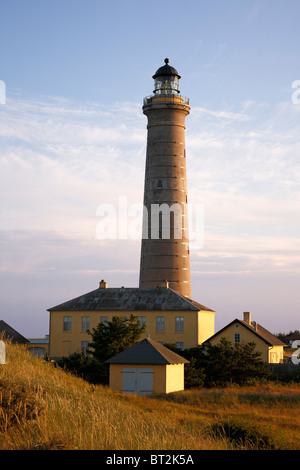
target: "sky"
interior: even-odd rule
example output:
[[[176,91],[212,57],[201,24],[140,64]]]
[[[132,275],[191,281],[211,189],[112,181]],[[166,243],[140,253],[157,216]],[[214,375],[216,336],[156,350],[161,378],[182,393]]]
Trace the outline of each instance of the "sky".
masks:
[[[273,333],[300,329],[300,133],[300,52],[299,0],[197,0],[152,2],[145,0],[0,0],[0,160],[0,221],[0,318],[28,338],[42,337],[49,332],[49,308],[97,288],[101,279],[107,280],[109,287],[138,287],[140,241],[134,230],[122,237],[118,231],[113,239],[99,236],[102,207],[112,207],[120,215],[120,201],[125,201],[130,209],[142,203],[147,131],[147,123],[142,111],[143,98],[153,93],[153,75],[167,57],[181,76],[179,91],[190,99],[191,113],[186,119],[186,144],[189,207],[203,209],[203,241],[191,247],[192,299],[216,311],[215,332],[248,310],[254,320]],[[128,210],[125,214],[133,229],[139,218]]]

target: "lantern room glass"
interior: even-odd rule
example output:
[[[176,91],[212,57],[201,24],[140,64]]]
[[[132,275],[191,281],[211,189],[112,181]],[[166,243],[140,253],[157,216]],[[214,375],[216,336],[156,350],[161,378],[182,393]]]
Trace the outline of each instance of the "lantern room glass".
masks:
[[[154,82],[155,87],[154,91],[156,95],[175,95],[179,94],[179,80],[177,76],[167,75],[163,76],[163,75],[157,77]]]

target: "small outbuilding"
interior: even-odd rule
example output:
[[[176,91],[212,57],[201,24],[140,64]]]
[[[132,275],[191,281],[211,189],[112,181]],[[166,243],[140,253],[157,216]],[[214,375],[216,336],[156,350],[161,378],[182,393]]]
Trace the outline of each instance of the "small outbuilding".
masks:
[[[110,366],[109,386],[114,391],[143,395],[154,393],[167,393],[184,390],[184,364],[190,362],[157,342],[148,337],[137,343],[106,361]]]

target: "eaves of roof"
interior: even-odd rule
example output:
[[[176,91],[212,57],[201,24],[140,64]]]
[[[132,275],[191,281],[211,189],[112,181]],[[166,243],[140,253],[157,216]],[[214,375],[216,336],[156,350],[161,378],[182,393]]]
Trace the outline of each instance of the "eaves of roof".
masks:
[[[193,300],[181,296],[171,289],[166,287],[148,288],[99,288],[92,291],[48,309],[49,312],[56,311],[129,311],[168,311],[174,310],[177,311],[205,311],[215,313],[212,309],[204,306]]]
[[[203,342],[203,344],[208,343],[214,338],[221,335],[223,331],[230,327],[232,324],[237,323],[241,324],[243,326],[252,332],[253,334],[257,336],[270,346],[285,346],[285,344],[274,335],[257,323],[256,324],[256,330],[254,326],[250,325],[246,322],[238,319],[235,319],[227,325]]]
[[[105,362],[109,364],[134,364],[161,365],[176,364],[189,363],[189,361],[150,338],[145,338],[145,339],[137,343],[132,346],[109,359]]]
[[[3,333],[7,338],[11,340],[12,343],[23,343],[21,344],[29,343],[29,340],[27,339],[18,332],[4,321],[0,319],[0,333]]]

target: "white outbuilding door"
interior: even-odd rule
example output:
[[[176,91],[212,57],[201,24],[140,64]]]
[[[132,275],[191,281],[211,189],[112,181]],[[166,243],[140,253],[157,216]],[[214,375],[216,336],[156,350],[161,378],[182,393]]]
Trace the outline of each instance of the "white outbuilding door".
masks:
[[[138,395],[148,394],[153,392],[153,368],[130,368],[124,367],[122,371],[123,377],[123,392],[127,393],[140,394]]]

